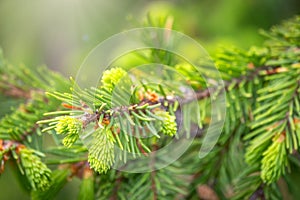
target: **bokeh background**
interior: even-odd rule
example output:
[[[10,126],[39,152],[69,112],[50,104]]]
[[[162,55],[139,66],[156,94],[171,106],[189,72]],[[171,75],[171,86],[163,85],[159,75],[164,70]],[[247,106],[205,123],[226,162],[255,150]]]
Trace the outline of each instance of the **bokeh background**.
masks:
[[[33,68],[40,65],[46,65],[50,68],[60,72],[67,76],[74,76],[82,61],[95,46],[112,35],[131,28],[141,27],[141,22],[149,12],[155,15],[162,15],[169,14],[173,16],[175,21],[174,28],[192,37],[205,47],[211,55],[221,46],[232,45],[245,49],[253,45],[259,46],[264,40],[258,33],[258,29],[267,29],[283,20],[300,13],[300,0],[294,0],[177,0],[161,1],[139,0],[47,0],[0,0],[0,46],[9,62],[15,65],[24,64]],[[7,170],[0,178],[0,199],[30,199],[18,184],[11,169],[7,166]],[[75,179],[61,193],[59,199],[76,199],[78,183]],[[0,116],[10,112],[10,107],[18,102],[0,97]]]

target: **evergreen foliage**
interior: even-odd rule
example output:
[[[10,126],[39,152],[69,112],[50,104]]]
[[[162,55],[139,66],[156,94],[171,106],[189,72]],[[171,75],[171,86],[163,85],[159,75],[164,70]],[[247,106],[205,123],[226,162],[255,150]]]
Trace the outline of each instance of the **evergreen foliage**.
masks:
[[[0,120],[0,172],[4,171],[5,164],[9,161],[18,166],[19,173],[27,179],[21,181],[30,192],[33,199],[53,199],[66,183],[76,177],[82,180],[78,195],[79,199],[206,199],[214,199],[279,199],[283,198],[281,181],[291,184],[289,177],[293,172],[293,168],[300,166],[299,154],[300,138],[300,17],[297,16],[270,30],[261,32],[267,39],[262,47],[252,47],[248,51],[227,47],[220,50],[213,58],[223,80],[226,93],[226,117],[222,133],[216,145],[206,157],[199,159],[198,154],[210,121],[211,100],[217,99],[221,88],[212,88],[202,77],[202,72],[212,80],[217,76],[212,72],[198,71],[191,65],[165,51],[153,49],[134,53],[146,63],[164,63],[183,75],[196,92],[200,119],[191,119],[190,112],[196,112],[186,93],[180,91],[176,84],[177,79],[171,76],[164,86],[160,85],[154,86],[143,83],[141,87],[131,87],[132,83],[127,71],[117,67],[108,69],[104,72],[99,86],[85,89],[79,87],[71,77],[70,81],[42,66],[34,71],[24,66],[13,67],[0,55],[0,88],[4,95],[19,99],[23,102],[10,113]],[[161,169],[143,173],[130,173],[113,169],[114,164],[126,164],[130,160],[129,153],[135,158],[148,157],[151,161],[151,168],[156,169],[159,161],[152,153],[166,145],[173,139],[195,136],[193,143],[182,156],[170,165]],[[170,28],[170,17],[157,19],[149,16],[147,24]],[[42,139],[46,133],[52,135],[54,146],[43,145]],[[179,100],[185,104],[179,106]],[[143,167],[137,164],[136,168]]]

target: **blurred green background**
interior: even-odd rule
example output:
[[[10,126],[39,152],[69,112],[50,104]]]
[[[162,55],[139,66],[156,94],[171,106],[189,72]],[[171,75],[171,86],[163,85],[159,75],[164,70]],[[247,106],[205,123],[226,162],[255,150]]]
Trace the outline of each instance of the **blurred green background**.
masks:
[[[253,44],[259,45],[262,39],[257,33],[259,28],[267,29],[271,26],[299,12],[300,8],[300,0],[189,0],[158,1],[140,0],[112,0],[108,1],[100,0],[54,0],[50,1],[30,0],[23,1],[11,0],[0,0],[0,45],[4,51],[6,58],[14,64],[24,63],[30,66],[45,64],[51,68],[61,71],[66,75],[74,74],[88,52],[99,43],[110,36],[124,30],[138,26],[139,21],[144,18],[149,10],[157,14],[168,13],[174,16],[176,29],[198,40],[211,54],[220,45],[234,45],[245,48]]]
[[[194,38],[207,49],[212,55],[219,46],[233,45],[246,49],[252,45],[260,45],[263,39],[258,33],[258,29],[267,29],[283,20],[300,13],[300,0],[193,0],[154,1],[138,0],[55,0],[50,1],[32,0],[20,1],[14,0],[0,0],[0,45],[4,52],[6,58],[13,64],[17,65],[21,63],[33,67],[44,64],[53,69],[61,72],[66,76],[74,76],[79,66],[90,50],[102,41],[114,34],[118,33],[127,29],[138,27],[147,13],[151,11],[154,15],[169,14],[174,16],[175,23],[174,28]],[[6,170],[0,178],[0,199],[29,199],[19,186],[14,178],[11,170]],[[78,191],[78,181],[75,180],[61,192],[61,198],[68,199],[74,199]],[[7,106],[17,102],[5,100],[0,98],[0,116],[10,111]]]

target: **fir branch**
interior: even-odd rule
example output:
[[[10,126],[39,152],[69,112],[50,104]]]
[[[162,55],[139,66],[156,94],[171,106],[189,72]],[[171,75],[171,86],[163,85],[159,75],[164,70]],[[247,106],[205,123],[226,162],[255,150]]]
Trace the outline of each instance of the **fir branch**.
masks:
[[[59,107],[59,102],[52,99],[50,100],[44,96],[44,92],[55,90],[62,91],[67,88],[69,85],[62,76],[49,70],[44,67],[39,67],[34,71],[22,65],[17,67],[10,65],[4,61],[0,67],[0,76],[3,78],[0,82],[0,90],[3,90],[7,94],[21,96],[26,98],[26,102],[20,105],[19,108],[15,109],[12,114],[6,116],[0,120],[0,138],[7,139],[9,138],[15,140],[23,141],[27,138],[30,142],[30,135],[36,132],[37,127],[35,122],[42,118],[43,114],[48,111],[56,109]],[[0,60],[1,58],[1,52],[0,53]],[[48,104],[48,106],[44,105]]]
[[[198,198],[199,185],[206,186],[205,191],[214,191],[212,195],[218,194],[219,198],[252,199],[279,199],[276,181],[285,175],[286,167],[290,157],[296,157],[299,151],[300,131],[300,103],[299,16],[266,34],[272,40],[261,49],[254,48],[246,52],[235,49],[223,51],[214,59],[224,81],[224,88],[210,86],[201,78],[201,74],[188,67],[177,65],[178,61],[167,52],[155,50],[145,57],[148,61],[161,60],[187,76],[187,80],[196,90],[196,98],[181,92],[166,83],[166,87],[150,88],[129,90],[134,99],[124,106],[119,106],[129,94],[120,87],[117,94],[118,103],[112,102],[112,92],[118,84],[129,86],[130,82],[125,71],[119,68],[105,71],[101,87],[81,90],[72,79],[73,87],[69,93],[64,93],[70,85],[65,83],[64,79],[52,74],[40,73],[45,71],[30,71],[23,67],[17,68],[8,67],[6,72],[7,63],[3,64],[0,59],[0,74],[3,78],[0,82],[0,90],[16,97],[28,98],[27,102],[13,113],[0,121],[0,157],[1,163],[0,168],[3,172],[5,162],[9,159],[14,159],[33,189],[45,190],[32,192],[33,199],[52,199],[68,180],[76,176],[82,179],[80,198],[119,199],[138,198],[171,199],[175,197]],[[210,122],[209,97],[215,98],[221,90],[226,91],[227,105],[224,133],[220,137],[217,144],[207,157],[200,161],[195,158],[202,142],[202,135],[196,139],[184,156],[166,168],[154,171],[156,163],[155,156],[151,158],[150,167],[152,172],[141,174],[130,174],[110,169],[116,158],[126,162],[126,151],[138,156],[147,156],[151,146],[154,151],[171,139],[177,131],[175,118],[184,120],[183,136],[189,137],[199,126],[203,131]],[[57,141],[58,147],[50,149],[46,152],[63,158],[49,162],[57,165],[59,169],[53,172],[50,180],[50,171],[39,157],[42,153],[29,148],[26,139],[30,140],[30,134],[37,134],[42,123],[50,124],[43,130],[64,135],[63,143],[54,133],[53,138]],[[77,137],[94,123],[92,148],[84,148]],[[189,104],[193,101],[198,101],[201,114],[201,122],[194,122],[189,115],[192,110]],[[124,151],[123,157],[114,157],[114,144]],[[49,98],[53,97],[64,102],[63,107],[70,110],[49,111],[58,109],[59,102]],[[53,119],[42,120],[36,127],[34,121],[42,119],[45,111],[45,116],[59,115]],[[145,132],[150,135],[151,139],[141,139],[136,137]],[[170,27],[172,20],[161,20],[163,27]],[[38,91],[49,91],[47,98]],[[101,176],[93,172],[92,167],[97,172],[104,172]],[[246,157],[247,165],[244,161],[245,150]],[[29,96],[25,91],[32,91]],[[177,82],[172,78],[169,82]],[[166,31],[167,39],[170,32]],[[182,116],[177,113],[182,110]],[[41,176],[35,179],[36,174]],[[214,80],[213,73],[210,78]],[[187,125],[186,121],[193,123]],[[70,163],[65,165],[59,163]],[[189,182],[192,186],[188,187]]]
[[[21,174],[26,176],[29,184],[27,187],[31,188],[33,190],[46,190],[49,186],[51,172],[38,156],[43,156],[42,153],[32,149],[27,148],[27,147],[19,142],[15,141],[7,140],[0,140],[0,150],[1,168],[0,175],[4,170],[4,165],[9,159],[13,159],[18,166]]]
[[[17,109],[11,114],[6,116],[0,120],[0,126],[1,124],[0,133],[0,138],[4,139],[9,138],[15,140],[22,141],[36,131],[37,128],[36,121],[42,118],[44,111],[55,108],[57,103],[52,101],[50,102],[44,98],[43,94],[39,93],[35,93],[33,97],[26,104],[20,105],[18,109]],[[48,103],[49,106],[43,106]]]
[[[4,88],[0,88],[0,90],[4,95],[9,96],[16,98],[20,98],[29,99],[31,98],[31,95],[30,94],[34,91],[25,91],[21,88],[15,86],[15,85],[5,83],[6,87],[4,90]],[[6,80],[4,79],[6,78],[2,77],[3,80]]]
[[[270,75],[280,73],[282,72],[282,67],[278,66],[258,66],[260,67],[251,66],[256,69],[250,71],[247,75],[243,75],[237,78],[232,78],[232,79],[228,81],[224,81],[224,87],[225,91],[229,92],[229,87],[234,83],[235,83],[235,87],[238,87],[239,84],[244,81],[248,82],[252,81],[256,78],[261,76],[261,74],[265,74]],[[197,100],[201,100],[205,98],[209,98],[209,97],[214,95],[214,94],[210,92],[218,92],[218,88],[219,90],[221,89],[222,91],[222,88],[215,87],[211,88],[208,88],[203,90],[199,90],[195,91],[196,98],[192,96],[185,96],[182,98],[178,97],[173,99],[179,99],[179,101],[183,104],[187,104],[193,101]],[[170,100],[169,100],[171,104],[174,101]]]

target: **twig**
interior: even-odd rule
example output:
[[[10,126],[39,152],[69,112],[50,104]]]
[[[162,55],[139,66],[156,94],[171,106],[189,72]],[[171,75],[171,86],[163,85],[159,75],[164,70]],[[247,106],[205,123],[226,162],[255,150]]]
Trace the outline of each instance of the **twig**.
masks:
[[[273,68],[269,66],[260,66],[262,67],[257,67],[250,73],[246,75],[241,76],[238,78],[234,78],[229,81],[224,81],[224,88],[222,88],[226,91],[228,91],[229,86],[233,83],[237,83],[237,85],[243,81],[243,80],[250,81],[252,80],[259,75],[260,72],[265,71],[265,73],[269,75],[282,72],[279,70],[275,70],[281,68],[277,66]],[[218,88],[218,86],[216,87],[207,88],[203,90],[199,90],[195,92],[195,95],[190,96],[186,96],[182,98],[179,98],[179,102],[183,104],[186,104],[196,100],[199,100],[210,97],[212,95],[211,92],[216,92]]]

